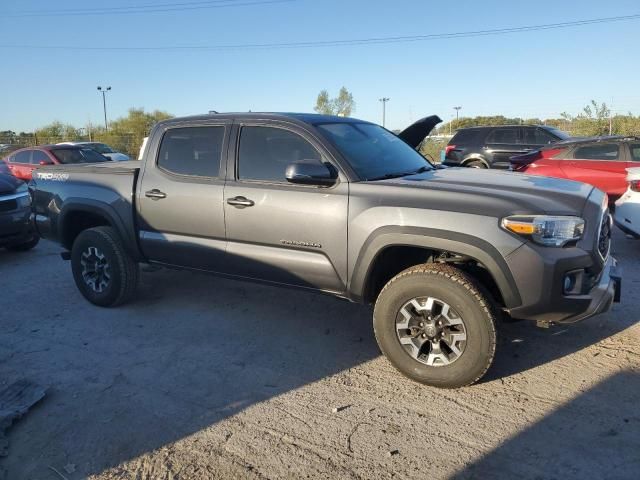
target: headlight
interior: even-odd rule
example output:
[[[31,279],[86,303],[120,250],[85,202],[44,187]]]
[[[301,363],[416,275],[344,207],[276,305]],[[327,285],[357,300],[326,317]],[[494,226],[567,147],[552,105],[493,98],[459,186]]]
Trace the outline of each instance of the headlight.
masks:
[[[583,235],[585,223],[582,218],[573,216],[522,216],[518,215],[505,218],[502,221],[502,227],[509,231],[521,235],[526,236],[537,243],[546,246],[561,247],[570,242],[579,240]]]

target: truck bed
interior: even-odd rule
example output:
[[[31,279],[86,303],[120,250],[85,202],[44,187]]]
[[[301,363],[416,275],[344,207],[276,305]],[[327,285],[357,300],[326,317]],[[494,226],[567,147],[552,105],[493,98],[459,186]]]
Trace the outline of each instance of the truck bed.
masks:
[[[108,162],[97,164],[81,164],[46,166],[34,171],[30,187],[33,202],[32,217],[35,227],[41,236],[55,241],[70,249],[69,239],[65,238],[65,232],[74,232],[74,218],[68,216],[65,212],[78,209],[104,217],[104,224],[112,226],[117,230],[128,245],[137,247],[138,241],[135,229],[136,221],[135,188],[141,163],[135,160],[124,162]]]

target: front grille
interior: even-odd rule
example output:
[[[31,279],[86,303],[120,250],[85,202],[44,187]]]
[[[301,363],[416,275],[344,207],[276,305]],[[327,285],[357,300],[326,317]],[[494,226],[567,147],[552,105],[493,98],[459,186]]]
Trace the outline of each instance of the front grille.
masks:
[[[611,218],[608,211],[605,211],[600,227],[597,248],[599,253],[603,260],[606,260],[608,256],[610,251],[611,239],[611,224],[612,226]]]
[[[5,200],[3,201],[0,197],[0,212],[7,212],[15,210],[18,208],[18,201],[15,199]]]

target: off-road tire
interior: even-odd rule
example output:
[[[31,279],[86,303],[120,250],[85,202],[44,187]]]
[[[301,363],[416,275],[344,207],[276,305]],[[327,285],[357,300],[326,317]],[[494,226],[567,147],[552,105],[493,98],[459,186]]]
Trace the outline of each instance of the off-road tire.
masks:
[[[7,250],[20,252],[24,252],[32,249],[38,244],[40,239],[38,235],[34,235],[33,237],[23,243],[15,244],[7,246]]]
[[[402,374],[420,383],[441,388],[458,388],[475,383],[486,373],[493,361],[497,338],[495,305],[483,288],[461,270],[446,264],[422,264],[410,268],[398,274],[385,285],[377,299],[374,310],[374,333],[379,346],[385,356]],[[465,325],[467,336],[466,347],[458,359],[447,365],[429,366],[412,357],[401,344],[396,329],[396,322],[399,317],[402,306],[412,299],[425,296],[437,298],[447,303],[458,312]]]
[[[71,254],[71,263],[73,275],[76,285],[82,294],[89,302],[102,307],[113,307],[124,303],[132,297],[137,287],[139,274],[139,266],[125,249],[120,238],[113,228],[101,226],[85,230],[78,235],[73,244]],[[109,265],[110,280],[103,292],[96,292],[87,284],[83,277],[82,254],[92,247],[98,249],[104,256]]]

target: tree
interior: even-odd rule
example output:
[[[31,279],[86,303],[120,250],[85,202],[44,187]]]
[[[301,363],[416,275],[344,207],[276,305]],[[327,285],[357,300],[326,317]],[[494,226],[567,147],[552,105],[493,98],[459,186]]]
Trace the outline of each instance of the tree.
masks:
[[[610,128],[610,118],[611,112],[606,103],[598,104],[595,100],[591,100],[590,104],[585,107],[582,112],[575,117],[565,112],[560,116],[571,125],[571,133],[575,136],[589,136],[608,135]]]
[[[40,144],[45,143],[54,143],[77,140],[80,135],[80,131],[72,125],[63,123],[59,121],[55,121],[50,124],[40,128],[35,131],[35,136]]]
[[[327,90],[322,90],[318,95],[314,109],[317,113],[329,115],[336,115],[348,117],[355,111],[355,102],[351,93],[343,86],[340,90],[337,97],[332,99],[329,96]]]
[[[333,109],[332,103],[329,97],[327,90],[322,90],[318,95],[315,108],[314,109],[317,113],[321,114],[330,115],[334,114]]]
[[[147,112],[142,108],[130,108],[126,117],[121,117],[110,123],[110,127],[108,132],[102,127],[92,129],[92,136],[94,140],[107,143],[117,150],[136,156],[142,143],[144,137],[148,136],[151,129],[158,122],[172,117],[172,115],[166,112],[157,110],[152,112]]]

